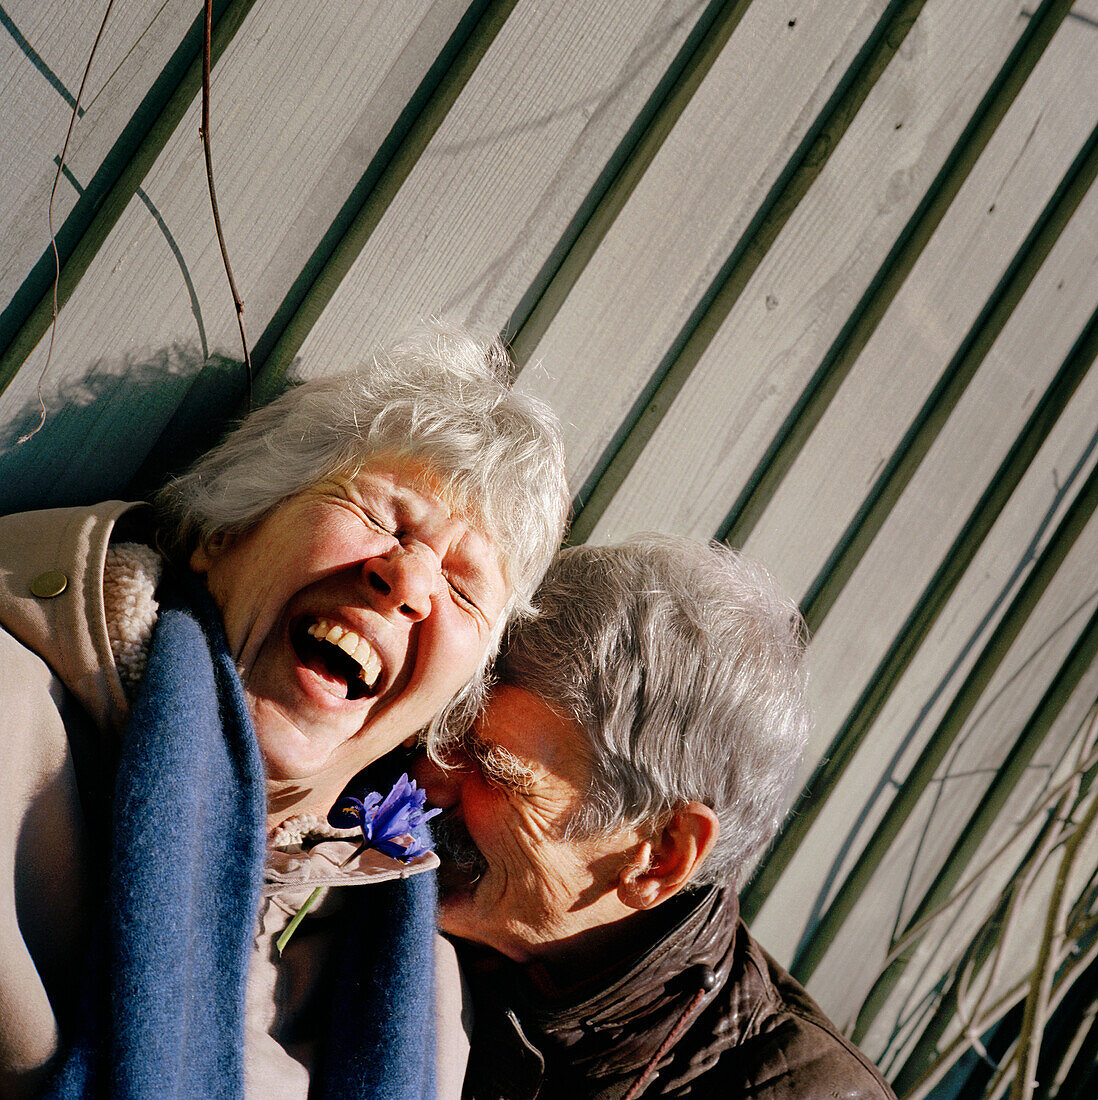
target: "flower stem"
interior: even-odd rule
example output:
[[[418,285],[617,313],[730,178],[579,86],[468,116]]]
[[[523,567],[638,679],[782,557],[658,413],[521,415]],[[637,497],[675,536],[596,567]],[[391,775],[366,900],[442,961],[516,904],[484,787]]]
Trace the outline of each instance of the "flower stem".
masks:
[[[323,887],[317,887],[312,892],[294,916],[276,941],[276,947],[281,957],[287,943],[301,922],[320,894]]]

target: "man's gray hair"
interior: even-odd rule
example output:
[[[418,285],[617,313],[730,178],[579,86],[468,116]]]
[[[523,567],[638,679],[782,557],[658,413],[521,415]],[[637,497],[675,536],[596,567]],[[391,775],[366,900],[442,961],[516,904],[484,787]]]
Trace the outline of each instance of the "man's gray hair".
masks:
[[[530,598],[559,545],[569,504],[559,423],[547,405],[511,390],[512,361],[498,338],[480,339],[458,326],[432,320],[429,327],[408,337],[355,371],[306,381],[250,415],[225,440],[162,490],[156,498],[163,550],[185,564],[194,548],[214,535],[246,531],[287,499],[337,473],[352,476],[378,459],[421,462],[437,477],[448,500],[494,542],[513,594],[497,625],[489,656],[510,619],[530,613]],[[460,698],[462,714],[480,698],[484,670]]]
[[[749,861],[775,834],[811,725],[804,662],[806,632],[800,613],[764,567],[725,546],[670,536],[648,535],[612,547],[580,546],[564,551],[550,569],[535,598],[539,615],[509,631],[497,670],[500,681],[530,691],[586,729],[592,754],[593,775],[585,804],[567,827],[571,836],[608,834],[627,827],[661,827],[677,804],[698,800],[714,810],[720,822],[720,838],[692,884],[737,884]]]

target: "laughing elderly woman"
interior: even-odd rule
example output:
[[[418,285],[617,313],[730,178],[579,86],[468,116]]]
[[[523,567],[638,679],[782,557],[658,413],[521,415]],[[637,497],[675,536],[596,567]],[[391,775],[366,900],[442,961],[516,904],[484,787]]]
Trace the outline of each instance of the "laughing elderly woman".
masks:
[[[374,797],[348,803],[353,834],[333,829],[326,816],[353,776],[417,732],[477,705],[488,661],[508,620],[522,611],[560,539],[566,502],[559,434],[546,409],[508,390],[503,348],[442,328],[399,345],[358,373],[308,382],[251,416],[224,443],[161,493],[155,510],[118,503],[5,517],[0,523],[0,656],[4,670],[3,881],[0,907],[0,1096],[430,1096],[434,1092],[432,1034],[433,876],[403,877],[435,862],[408,832],[421,816],[421,795],[400,782],[380,809]],[[275,943],[307,900],[315,902],[281,957]],[[319,890],[381,881],[369,889]]]

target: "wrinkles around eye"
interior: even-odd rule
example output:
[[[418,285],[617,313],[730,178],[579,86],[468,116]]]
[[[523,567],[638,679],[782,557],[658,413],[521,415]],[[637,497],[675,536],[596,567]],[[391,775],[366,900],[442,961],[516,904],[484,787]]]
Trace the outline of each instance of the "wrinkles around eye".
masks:
[[[476,601],[454,583],[452,579],[446,578],[446,582],[450,591],[458,600],[483,617],[483,614]]]
[[[396,533],[391,523],[387,524],[370,512],[364,510],[363,514],[368,524],[380,532],[390,536],[395,537]]]

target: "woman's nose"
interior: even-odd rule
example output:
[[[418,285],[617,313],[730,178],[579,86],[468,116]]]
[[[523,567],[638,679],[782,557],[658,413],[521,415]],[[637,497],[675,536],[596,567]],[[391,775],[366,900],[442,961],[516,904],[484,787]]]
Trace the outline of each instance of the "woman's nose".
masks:
[[[442,581],[441,564],[432,550],[427,546],[397,544],[386,554],[370,559],[365,565],[367,583],[383,609],[414,622],[420,621],[430,615],[432,608],[431,596]]]

